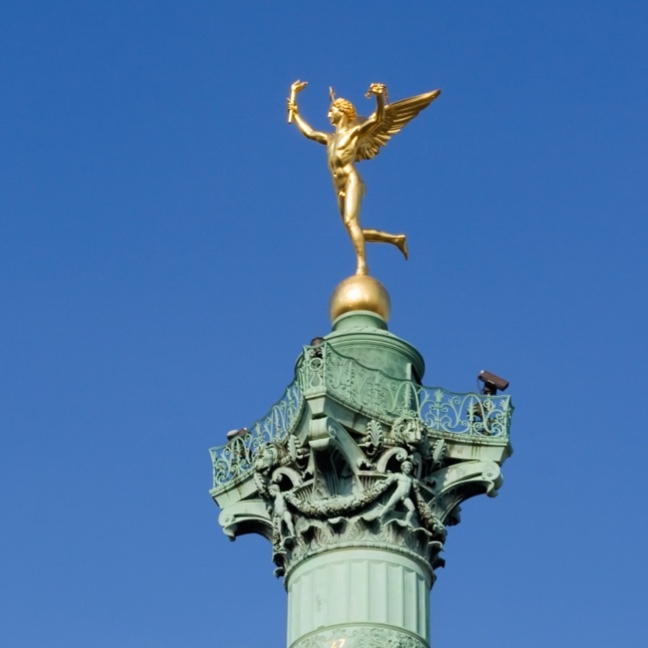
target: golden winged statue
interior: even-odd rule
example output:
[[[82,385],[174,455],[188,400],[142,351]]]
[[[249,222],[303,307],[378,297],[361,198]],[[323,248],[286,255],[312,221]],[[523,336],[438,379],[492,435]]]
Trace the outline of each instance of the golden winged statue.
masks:
[[[375,94],[377,104],[375,112],[368,118],[359,117],[352,103],[344,98],[335,98],[334,91],[330,89],[331,102],[328,117],[335,129],[333,133],[315,131],[300,115],[297,103],[297,94],[306,87],[307,82],[294,81],[287,103],[289,124],[293,121],[304,136],[327,146],[327,160],[332,177],[340,214],[352,241],[357,257],[357,275],[368,275],[365,250],[365,242],[381,242],[395,245],[407,260],[408,252],[405,234],[395,234],[373,229],[363,229],[360,223],[360,209],[366,186],[356,169],[355,163],[375,157],[383,146],[421,111],[440,95],[441,91],[435,90],[389,104],[386,85],[372,82],[366,94],[367,98]]]

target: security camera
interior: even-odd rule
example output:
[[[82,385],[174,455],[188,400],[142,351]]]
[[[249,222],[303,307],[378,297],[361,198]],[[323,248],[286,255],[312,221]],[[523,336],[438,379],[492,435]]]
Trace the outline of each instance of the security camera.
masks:
[[[248,429],[244,427],[243,428],[230,430],[231,431],[227,432],[226,437],[229,441],[237,437],[245,435],[248,431]]]
[[[498,391],[505,391],[509,385],[509,382],[493,373],[482,369],[477,378],[484,384],[483,393],[487,395],[496,395]]]

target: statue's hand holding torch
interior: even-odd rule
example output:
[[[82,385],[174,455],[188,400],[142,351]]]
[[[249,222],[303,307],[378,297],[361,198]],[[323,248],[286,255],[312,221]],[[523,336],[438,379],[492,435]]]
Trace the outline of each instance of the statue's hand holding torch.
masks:
[[[382,95],[384,99],[385,103],[389,103],[388,95],[386,85],[381,83],[372,83],[369,88],[365,95],[366,98],[370,98],[372,94],[375,95]]]
[[[292,122],[294,116],[297,112],[296,95],[300,92],[308,85],[308,82],[296,81],[291,85],[290,96],[287,101],[288,119],[288,123]]]

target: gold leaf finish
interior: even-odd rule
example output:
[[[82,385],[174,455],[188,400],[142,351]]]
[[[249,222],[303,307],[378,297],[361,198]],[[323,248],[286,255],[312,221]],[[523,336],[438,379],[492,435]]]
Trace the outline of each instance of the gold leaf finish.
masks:
[[[356,162],[371,159],[377,155],[382,147],[410,121],[441,94],[439,89],[389,104],[386,85],[372,82],[365,96],[376,96],[376,110],[369,118],[359,117],[353,104],[345,99],[335,97],[334,90],[330,89],[331,102],[328,117],[335,129],[332,133],[316,131],[300,116],[296,95],[306,87],[307,82],[295,81],[291,86],[290,95],[287,101],[288,123],[294,122],[304,136],[327,147],[327,159],[333,182],[339,211],[355,250],[357,260],[356,275],[368,275],[365,246],[367,242],[388,243],[397,247],[406,259],[409,257],[405,233],[394,234],[380,230],[362,228],[360,220],[360,206],[365,193],[365,185],[355,166]]]
[[[333,323],[339,316],[352,311],[368,311],[378,314],[387,322],[390,314],[391,304],[389,294],[382,284],[372,277],[364,275],[352,275],[338,285],[332,295],[330,303],[330,316]]]

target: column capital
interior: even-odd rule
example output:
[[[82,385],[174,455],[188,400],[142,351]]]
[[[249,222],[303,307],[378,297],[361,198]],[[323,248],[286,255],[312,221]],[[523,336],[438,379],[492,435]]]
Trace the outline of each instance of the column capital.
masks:
[[[215,483],[211,494],[222,509],[220,520],[226,534],[233,538],[248,532],[260,533],[272,541],[276,575],[286,575],[302,561],[329,550],[353,547],[385,548],[422,561],[431,572],[443,563],[441,553],[448,526],[458,522],[461,501],[480,493],[494,496],[502,482],[500,466],[511,452],[508,436],[512,407],[510,397],[452,393],[440,388],[425,388],[419,382],[411,364],[418,354],[411,346],[384,330],[347,327],[344,332],[334,332],[324,343],[305,348],[297,363],[296,379],[266,417],[247,430],[233,436],[225,447],[212,450]],[[386,363],[390,373],[363,363],[375,357]]]

